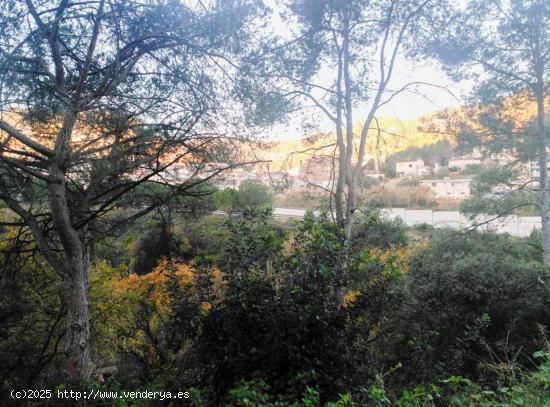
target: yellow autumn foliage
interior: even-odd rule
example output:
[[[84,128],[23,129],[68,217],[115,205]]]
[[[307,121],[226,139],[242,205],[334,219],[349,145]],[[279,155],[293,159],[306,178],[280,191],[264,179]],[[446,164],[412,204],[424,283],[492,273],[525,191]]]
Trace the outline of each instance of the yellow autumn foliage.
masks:
[[[370,250],[370,258],[379,262],[384,265],[384,275],[387,276],[397,268],[401,274],[408,272],[408,259],[410,256],[410,250],[406,247],[397,247],[399,248],[394,248],[383,250],[376,248]]]
[[[362,283],[367,284],[361,289],[354,288],[349,290],[344,297],[344,307],[348,307],[354,304],[364,293],[362,290],[374,285],[385,279],[391,279],[399,275],[407,273],[409,269],[408,264],[408,260],[411,254],[410,250],[406,247],[397,247],[384,250],[377,248],[371,249],[362,256],[360,263],[357,265],[359,273],[362,270],[378,270],[378,273],[369,273],[367,280],[362,280]]]
[[[349,290],[346,294],[344,298],[344,305],[343,305],[345,308],[348,307],[354,303],[362,294],[359,290]]]
[[[170,299],[166,289],[166,283],[168,282],[169,276],[172,272],[176,276],[181,287],[185,287],[192,288],[195,282],[194,271],[190,265],[175,262],[162,258],[157,265],[150,273],[143,275],[132,274],[113,282],[117,291],[117,295],[126,297],[128,301],[145,303],[154,306],[155,310],[162,315],[166,315],[170,310]]]
[[[197,273],[193,266],[166,259],[162,259],[150,273],[144,275],[128,274],[124,265],[117,269],[110,267],[107,262],[100,262],[92,265],[90,269],[90,311],[94,331],[100,332],[93,347],[104,355],[115,357],[118,348],[130,349],[133,353],[147,359],[155,356],[155,351],[151,347],[151,335],[157,336],[163,329],[163,325],[171,311],[170,283],[174,277],[182,290],[182,295],[186,295],[192,301],[196,301],[202,313],[209,313],[215,304],[200,299],[197,290]],[[211,271],[211,280],[216,301],[222,298],[225,290],[223,273],[214,267]]]

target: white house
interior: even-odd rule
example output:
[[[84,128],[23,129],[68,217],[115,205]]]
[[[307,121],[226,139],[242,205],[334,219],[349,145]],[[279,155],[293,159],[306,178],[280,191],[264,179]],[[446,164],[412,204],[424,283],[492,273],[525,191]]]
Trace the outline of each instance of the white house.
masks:
[[[437,198],[467,199],[470,195],[470,187],[472,180],[471,178],[447,178],[441,179],[423,180],[419,181],[420,185],[429,187],[434,193]]]
[[[457,168],[461,170],[463,170],[469,165],[474,165],[481,164],[481,159],[471,155],[465,155],[458,157],[450,158],[448,163],[448,167],[451,168]]]
[[[419,177],[429,172],[429,169],[425,165],[424,161],[421,159],[415,159],[413,160],[405,160],[396,162],[396,175],[399,177]]]

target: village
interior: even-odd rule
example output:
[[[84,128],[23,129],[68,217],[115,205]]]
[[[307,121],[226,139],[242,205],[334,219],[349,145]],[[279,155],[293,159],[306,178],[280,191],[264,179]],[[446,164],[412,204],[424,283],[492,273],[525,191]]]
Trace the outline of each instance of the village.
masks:
[[[447,159],[431,159],[413,158],[401,159],[376,165],[364,165],[363,176],[365,188],[373,186],[391,188],[397,186],[415,187],[429,192],[434,201],[445,201],[459,203],[471,197],[476,177],[482,170],[493,169],[514,168],[519,174],[517,181],[525,185],[535,184],[539,177],[538,164],[533,160],[521,162],[516,152],[512,151],[484,156],[481,151],[475,149],[468,154],[455,155]],[[325,194],[333,190],[338,173],[336,159],[329,155],[315,155],[297,162],[290,168],[271,170],[268,160],[256,164],[239,166],[229,171],[225,171],[213,178],[214,185],[219,189],[229,188],[238,189],[241,183],[246,180],[259,182],[267,186],[274,195],[288,190],[294,193]],[[186,165],[173,165],[162,177],[175,182],[183,182],[191,177],[194,170]],[[495,197],[500,196],[514,189],[514,186],[502,184],[495,187],[490,193]],[[206,172],[214,173],[225,166],[221,164],[211,165]],[[375,159],[371,157],[368,163],[372,164]]]

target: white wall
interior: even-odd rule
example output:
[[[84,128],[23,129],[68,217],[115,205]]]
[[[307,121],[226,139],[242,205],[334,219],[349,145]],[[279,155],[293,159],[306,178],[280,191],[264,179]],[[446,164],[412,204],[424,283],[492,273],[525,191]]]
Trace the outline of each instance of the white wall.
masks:
[[[410,210],[403,208],[385,208],[380,210],[382,216],[388,219],[392,219],[401,218],[406,225],[411,226],[423,224],[431,225],[435,227],[449,227],[459,229],[464,229],[482,223],[483,225],[479,226],[479,230],[490,230],[499,233],[508,233],[511,235],[521,237],[528,237],[534,229],[540,229],[541,225],[540,217],[534,216],[519,217],[514,215],[502,218],[494,219],[494,216],[488,215],[483,215],[479,216],[473,221],[467,216],[457,211]],[[274,208],[274,216],[282,218],[300,218],[305,215],[305,209]],[[319,215],[319,211],[314,211],[315,215]]]

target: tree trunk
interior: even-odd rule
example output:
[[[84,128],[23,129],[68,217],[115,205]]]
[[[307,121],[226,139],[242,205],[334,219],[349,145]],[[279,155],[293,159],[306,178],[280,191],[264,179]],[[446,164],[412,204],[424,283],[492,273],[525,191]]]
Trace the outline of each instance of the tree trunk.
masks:
[[[550,211],[549,200],[548,181],[547,158],[547,144],[544,120],[544,83],[542,80],[536,93],[537,101],[537,130],[539,150],[540,193],[539,198],[540,198],[541,228],[543,260],[545,268],[550,268]]]
[[[71,148],[71,136],[76,120],[76,112],[71,109],[67,109],[62,128],[56,140],[53,159],[49,167],[49,173],[50,179],[48,183],[49,201],[52,218],[52,224],[58,235],[63,249],[64,257],[62,274],[64,279],[64,292],[67,309],[67,328],[65,340],[65,348],[67,360],[67,375],[69,383],[76,383],[89,378],[90,337],[88,305],[88,279],[89,249],[85,230],[78,231],[73,225],[74,213],[84,208],[71,208],[65,180],[65,165],[70,160]]]
[[[340,51],[338,57],[338,69],[336,87],[336,96],[337,100],[336,105],[336,127],[337,145],[338,157],[337,178],[335,198],[336,222],[339,228],[344,228],[344,195],[345,173],[345,145],[343,137],[342,121],[343,123],[342,112],[343,108],[342,101],[342,80],[343,76],[342,71],[343,67],[342,58],[342,51]],[[338,42],[335,40],[335,45],[338,46]]]
[[[347,198],[345,204],[341,202],[340,213],[340,227],[343,233],[343,243],[340,258],[340,274],[336,294],[338,311],[343,307],[348,285],[348,266],[355,207],[354,188],[351,168],[354,148],[353,127],[353,115],[352,94],[349,61],[350,57],[349,42],[349,20],[346,16],[344,23],[344,27],[342,31],[342,49],[339,57],[338,76],[338,124],[337,133],[339,156],[339,175],[337,192],[340,192],[342,199],[345,187],[347,187]],[[343,128],[342,109],[345,113],[345,142]]]
[[[89,375],[90,333],[89,325],[88,296],[88,267],[85,263],[85,256],[81,255],[74,259],[69,259],[71,266],[65,280],[65,293],[67,305],[67,328],[65,344],[65,348],[67,356],[67,372],[69,382],[74,383],[87,379]]]
[[[349,17],[346,17],[344,22],[343,37],[343,74],[345,94],[346,132],[345,180],[347,185],[348,195],[346,205],[346,211],[344,223],[344,243],[343,248],[344,252],[344,256],[347,262],[349,254],[355,212],[357,204],[356,199],[356,180],[353,173],[352,166],[354,147],[353,121],[352,82],[350,72],[350,58],[351,58],[349,46]],[[344,279],[347,280],[347,275],[344,275]]]
[[[66,186],[63,178],[58,178],[64,175],[60,169],[53,170],[49,173],[58,175],[57,182],[49,184],[50,196],[50,202],[53,224],[60,237],[64,252],[64,268],[63,272],[64,284],[64,295],[67,308],[67,329],[65,339],[65,348],[67,359],[67,374],[69,383],[76,383],[89,377],[88,367],[89,363],[90,334],[89,329],[88,298],[88,282],[89,248],[85,236],[86,231],[78,233],[70,222],[71,217],[66,192]]]

